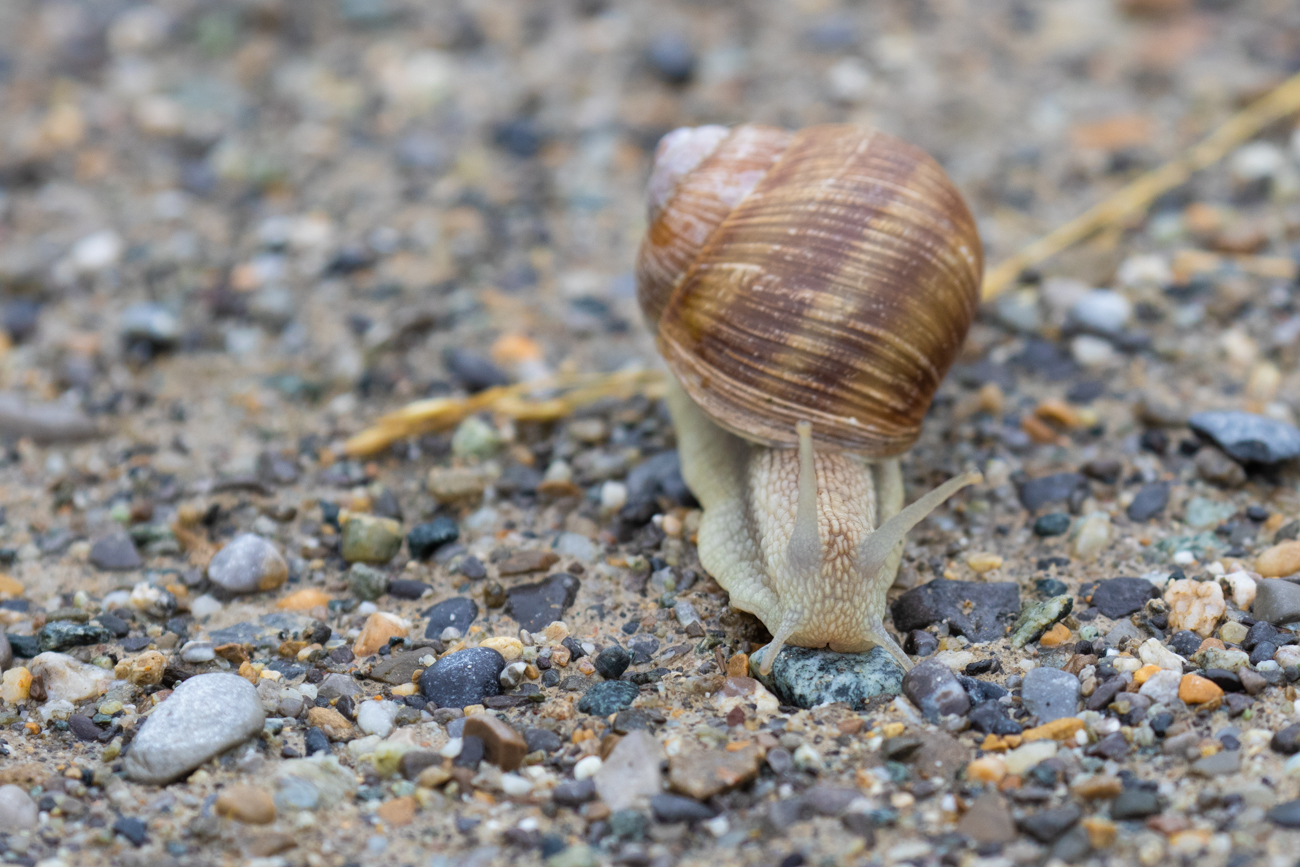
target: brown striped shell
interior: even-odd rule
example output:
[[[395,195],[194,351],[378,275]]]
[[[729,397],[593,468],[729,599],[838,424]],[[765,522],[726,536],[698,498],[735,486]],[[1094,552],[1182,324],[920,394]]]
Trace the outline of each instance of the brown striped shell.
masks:
[[[956,357],[975,314],[982,277],[982,251],[976,225],[959,192],[934,160],[917,148],[885,134],[851,125],[820,125],[793,133],[749,124],[738,128],[703,127],[672,132],[660,143],[650,185],[650,225],[637,258],[638,296],[664,359],[692,399],[720,425],[748,439],[770,446],[794,446],[796,422],[809,419],[819,443],[876,458],[898,455],[912,445],[939,384]]]

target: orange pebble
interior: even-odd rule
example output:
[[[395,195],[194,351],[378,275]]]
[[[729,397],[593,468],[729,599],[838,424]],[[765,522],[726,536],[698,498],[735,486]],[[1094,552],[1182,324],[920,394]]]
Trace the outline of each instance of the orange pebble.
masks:
[[[1202,704],[1219,699],[1223,696],[1224,692],[1218,685],[1204,677],[1188,673],[1181,678],[1178,695],[1180,700],[1187,704]]]
[[[1143,684],[1153,675],[1161,670],[1160,666],[1152,664],[1148,664],[1143,666],[1133,673],[1133,682],[1139,685]]]
[[[1064,643],[1070,639],[1071,635],[1070,629],[1062,623],[1057,623],[1039,639],[1039,645],[1046,647],[1055,647]]]

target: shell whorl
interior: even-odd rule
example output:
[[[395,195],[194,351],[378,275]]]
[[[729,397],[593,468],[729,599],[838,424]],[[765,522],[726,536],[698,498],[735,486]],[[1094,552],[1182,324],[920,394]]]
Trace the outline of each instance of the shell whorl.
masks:
[[[794,447],[796,422],[809,419],[819,443],[876,458],[899,454],[916,442],[924,416],[975,315],[982,276],[982,252],[976,226],[959,192],[934,160],[917,148],[885,134],[849,125],[827,125],[789,133],[767,127],[742,125],[723,137],[713,130],[693,142],[687,135],[661,145],[660,163],[673,162],[652,186],[651,223],[638,258],[638,294],[662,355],[689,395],[714,421],[743,437],[769,446]],[[704,156],[710,138],[718,143]]]

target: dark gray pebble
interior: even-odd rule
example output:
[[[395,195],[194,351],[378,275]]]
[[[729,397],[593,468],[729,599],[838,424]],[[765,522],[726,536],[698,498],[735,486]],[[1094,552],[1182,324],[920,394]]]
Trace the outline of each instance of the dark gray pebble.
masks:
[[[1071,519],[1067,513],[1055,512],[1041,516],[1034,521],[1033,531],[1037,536],[1046,538],[1063,535],[1070,529]]]
[[[696,64],[696,55],[690,44],[682,35],[674,33],[662,33],[652,37],[645,54],[650,67],[660,79],[669,84],[680,85],[688,83],[693,76]]]
[[[388,595],[402,599],[419,599],[432,589],[430,584],[411,579],[394,579],[388,583]]]
[[[97,540],[92,545],[89,555],[90,562],[99,569],[107,571],[128,571],[140,568],[143,563],[135,544],[126,533],[114,533]]]
[[[1274,733],[1270,743],[1271,748],[1275,751],[1287,755],[1293,755],[1300,751],[1300,723],[1294,723]]]
[[[1250,612],[1256,620],[1264,620],[1275,626],[1300,621],[1300,585],[1279,579],[1265,579],[1258,582],[1256,596]]]
[[[1036,716],[1040,724],[1066,717],[1073,717],[1077,711],[1080,692],[1080,682],[1076,676],[1061,670],[1041,666],[1030,670],[1025,676],[1022,689],[1022,700],[1025,707]]]
[[[631,661],[631,655],[623,648],[617,645],[612,645],[599,653],[594,659],[593,663],[598,673],[608,680],[617,680],[627,669]]]
[[[1300,799],[1279,804],[1269,809],[1266,814],[1267,819],[1277,825],[1287,828],[1300,828]]]
[[[1095,607],[1105,616],[1112,619],[1119,619],[1141,610],[1148,600],[1160,596],[1160,592],[1151,582],[1141,578],[1121,577],[1099,581],[1091,595],[1091,605]]]
[[[110,631],[95,623],[80,623],[72,621],[55,621],[44,626],[39,633],[39,646],[42,651],[59,651],[70,648],[105,643],[113,640],[114,636]]]
[[[1171,635],[1168,641],[1169,647],[1176,653],[1186,658],[1190,658],[1199,648],[1203,640],[1199,635],[1189,630],[1181,630]]]
[[[1079,473],[1059,473],[1024,481],[1019,488],[1019,496],[1021,503],[1026,510],[1033,512],[1050,503],[1068,501],[1079,491],[1086,493],[1088,489],[1087,479]]]
[[[936,579],[906,592],[895,601],[891,609],[895,628],[901,631],[910,631],[947,621],[951,629],[975,642],[985,642],[1001,638],[1020,612],[1019,586],[1011,582],[964,582]]]
[[[707,805],[690,798],[671,794],[660,794],[651,797],[650,805],[656,819],[663,823],[694,822],[703,821],[713,818],[717,812]]]
[[[476,647],[455,652],[438,660],[421,675],[419,684],[422,695],[440,708],[451,707],[462,708],[471,704],[480,704],[486,697],[500,694],[499,677],[506,664],[501,654],[490,648]]]
[[[479,613],[479,608],[473,600],[466,597],[454,597],[436,604],[425,613],[430,618],[425,633],[425,638],[438,639],[446,628],[453,627],[457,629],[464,635]]]
[[[112,830],[125,838],[137,848],[144,845],[147,840],[147,826],[144,821],[133,817],[120,817],[112,824]]]
[[[1125,689],[1126,684],[1121,677],[1113,677],[1104,681],[1097,686],[1092,695],[1088,697],[1086,704],[1087,709],[1094,711],[1100,711],[1109,706],[1116,696]]]
[[[308,756],[318,753],[330,754],[330,744],[328,736],[319,727],[312,727],[308,729],[304,739],[305,745],[305,751]]]
[[[1058,579],[1052,578],[1038,579],[1035,583],[1035,591],[1045,598],[1053,598],[1068,593],[1068,588],[1066,584]]]
[[[6,671],[13,664],[14,656],[13,649],[4,632],[0,629],[0,672]]]
[[[581,780],[561,780],[551,792],[552,800],[559,805],[569,807],[577,807],[595,799],[596,795],[594,779],[589,778]]]
[[[1111,804],[1111,818],[1116,821],[1137,820],[1144,819],[1150,816],[1159,814],[1162,810],[1158,793],[1144,788],[1130,788],[1126,787]]]
[[[466,389],[472,393],[498,386],[510,385],[510,377],[500,368],[486,357],[472,350],[461,347],[449,348],[444,354],[444,362],[450,374],[458,380]]]
[[[455,542],[459,537],[459,530],[456,521],[448,517],[438,517],[431,521],[417,525],[407,534],[407,545],[411,557],[418,560],[427,560],[442,546]]]
[[[1155,517],[1163,511],[1169,500],[1170,485],[1166,482],[1154,482],[1143,486],[1127,508],[1126,513],[1130,520],[1142,522]]]
[[[1189,419],[1189,426],[1202,437],[1213,442],[1233,459],[1241,463],[1276,463],[1300,456],[1300,431],[1295,426],[1265,416],[1238,411],[1209,411],[1194,414]]]
[[[906,653],[916,657],[928,657],[938,650],[938,639],[929,632],[922,630],[913,630],[907,633],[903,646]]]
[[[902,692],[933,723],[940,717],[949,714],[965,715],[970,707],[969,697],[954,673],[943,663],[933,660],[927,660],[914,667],[902,680]]]
[[[679,456],[677,450],[663,451],[644,460],[629,471],[625,482],[628,503],[655,501],[661,496],[681,505],[691,505],[695,502],[682,477]]]
[[[1019,820],[1017,824],[1021,830],[1041,843],[1050,844],[1079,822],[1082,812],[1077,805],[1069,804],[1059,808],[1038,811]]]
[[[878,647],[864,653],[837,653],[824,648],[818,649],[786,645],[773,663],[770,674],[764,676],[758,671],[769,648],[762,648],[751,656],[751,674],[764,683],[782,702],[796,707],[809,708],[832,702],[841,702],[855,709],[876,696],[898,694],[902,688],[903,670],[887,651]]]
[[[552,753],[562,748],[564,742],[557,734],[549,730],[541,728],[530,728],[525,733],[525,741],[529,752],[542,751]]]
[[[598,683],[588,689],[578,703],[578,711],[603,718],[631,706],[639,693],[638,685],[625,681],[612,680]]]
[[[580,586],[579,578],[569,573],[557,573],[540,582],[512,587],[508,592],[508,612],[525,629],[531,632],[542,630],[552,622],[563,619],[564,612],[572,605]]]
[[[74,714],[69,717],[68,721],[69,727],[78,740],[87,742],[98,741],[101,731],[89,717],[83,714]]]

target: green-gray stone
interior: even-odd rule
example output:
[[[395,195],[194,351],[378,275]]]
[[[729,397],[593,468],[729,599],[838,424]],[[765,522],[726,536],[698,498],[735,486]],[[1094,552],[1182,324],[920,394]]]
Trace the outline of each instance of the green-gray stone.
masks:
[[[1223,547],[1223,541],[1211,532],[1199,532],[1179,535],[1165,538],[1156,543],[1155,549],[1167,558],[1180,551],[1186,550],[1198,557],[1214,552]]]
[[[895,695],[901,693],[904,671],[885,648],[877,647],[863,653],[838,653],[825,648],[819,649],[785,646],[774,662],[770,674],[762,675],[759,670],[771,645],[756,651],[750,658],[750,673],[786,704],[806,709],[833,702],[843,702],[854,708],[878,695]]]
[[[630,707],[639,694],[639,688],[636,684],[626,681],[616,680],[597,683],[587,690],[578,703],[578,711],[600,717],[604,717]]]
[[[39,647],[42,652],[59,651],[73,647],[91,645],[111,642],[114,636],[109,630],[97,624],[81,623],[64,620],[46,624],[40,631],[38,637]]]
[[[594,850],[586,844],[574,844],[551,856],[545,861],[546,867],[596,867],[599,863]]]
[[[1032,604],[1025,607],[1012,629],[1011,644],[1013,648],[1019,648],[1040,638],[1045,632],[1071,612],[1073,605],[1073,598],[1067,593],[1039,603]]]
[[[372,601],[379,598],[387,591],[388,581],[387,573],[363,563],[353,563],[348,572],[348,578],[349,588],[354,596],[364,601]]]
[[[1222,503],[1203,497],[1198,496],[1192,498],[1187,502],[1184,512],[1184,522],[1191,528],[1200,530],[1216,526],[1234,515],[1238,509],[1231,503]]]
[[[487,458],[499,451],[504,442],[492,426],[477,416],[470,416],[459,425],[452,437],[451,446],[453,456],[460,457]]]
[[[401,524],[397,520],[367,515],[353,515],[344,526],[342,534],[341,551],[343,559],[349,562],[386,563],[393,559],[401,548],[403,537]]]

